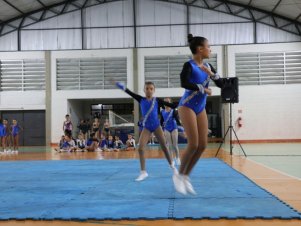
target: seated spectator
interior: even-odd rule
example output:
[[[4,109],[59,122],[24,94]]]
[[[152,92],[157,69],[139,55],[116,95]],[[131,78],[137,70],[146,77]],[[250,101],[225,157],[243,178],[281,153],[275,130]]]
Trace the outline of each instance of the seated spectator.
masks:
[[[55,148],[56,151],[58,151],[63,148],[63,145],[65,141],[65,135],[62,135],[60,140],[58,144],[58,148]]]
[[[61,152],[72,152],[76,150],[76,146],[74,141],[70,135],[65,135],[64,137],[64,141],[60,148],[59,149],[55,149],[56,151]]]
[[[99,141],[96,137],[95,133],[91,133],[90,136],[90,137],[87,142],[86,145],[86,150],[89,152],[102,151],[99,147]]]
[[[107,149],[108,145],[108,143],[106,137],[103,133],[101,133],[101,137],[100,140],[101,138],[99,145],[100,149],[104,150]]]
[[[135,144],[135,140],[131,134],[128,134],[128,140],[126,142],[126,149],[124,150],[128,151],[132,151],[135,150],[136,145]]]
[[[110,135],[109,137],[108,135],[107,146],[104,150],[105,151],[113,151],[114,149],[114,145],[113,136]]]
[[[82,152],[86,151],[86,139],[85,141],[84,136],[81,132],[78,136],[77,143],[77,151],[81,151]]]
[[[114,147],[114,151],[120,151],[122,148],[124,144],[123,143],[118,136],[115,136]]]

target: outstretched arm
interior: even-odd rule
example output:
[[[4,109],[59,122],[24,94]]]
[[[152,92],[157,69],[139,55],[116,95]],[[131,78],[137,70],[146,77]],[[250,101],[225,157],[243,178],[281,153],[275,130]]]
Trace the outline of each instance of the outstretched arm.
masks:
[[[139,102],[140,102],[143,97],[142,96],[137,94],[133,92],[127,88],[126,87],[125,85],[119,82],[115,82],[117,83],[115,84],[118,88],[122,90],[128,94],[132,97]]]

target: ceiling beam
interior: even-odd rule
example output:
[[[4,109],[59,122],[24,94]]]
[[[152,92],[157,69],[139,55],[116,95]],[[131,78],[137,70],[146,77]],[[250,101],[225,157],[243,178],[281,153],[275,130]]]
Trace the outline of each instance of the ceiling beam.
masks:
[[[271,11],[273,14],[278,7],[282,1],[283,0],[279,0]]]

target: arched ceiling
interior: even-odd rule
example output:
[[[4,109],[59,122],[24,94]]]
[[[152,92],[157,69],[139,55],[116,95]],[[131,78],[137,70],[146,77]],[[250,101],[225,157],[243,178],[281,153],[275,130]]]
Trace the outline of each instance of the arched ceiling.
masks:
[[[171,2],[177,4],[182,4],[221,12],[245,18],[251,21],[268,25],[301,36],[301,0],[157,0],[155,1]],[[0,0],[0,36],[1,36],[20,29],[32,24],[66,13],[97,5],[122,0]]]

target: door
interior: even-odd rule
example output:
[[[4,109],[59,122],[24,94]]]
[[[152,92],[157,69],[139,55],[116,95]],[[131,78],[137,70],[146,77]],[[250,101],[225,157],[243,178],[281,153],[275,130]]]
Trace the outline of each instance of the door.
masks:
[[[3,111],[2,114],[2,119],[3,119],[7,118],[11,124],[12,119],[14,119],[18,120],[19,125],[23,128],[23,130],[20,134],[20,146],[45,146],[46,142],[45,135],[45,111],[39,110],[35,111]]]

